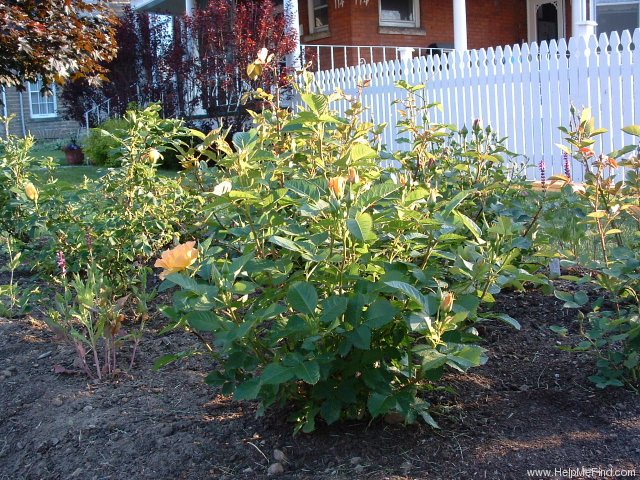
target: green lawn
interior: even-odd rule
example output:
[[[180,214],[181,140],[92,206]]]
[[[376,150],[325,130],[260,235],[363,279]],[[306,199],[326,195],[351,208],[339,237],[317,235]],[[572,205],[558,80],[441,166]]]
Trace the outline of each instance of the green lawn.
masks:
[[[94,166],[76,165],[61,165],[54,170],[54,177],[58,180],[57,184],[60,190],[72,190],[84,182],[85,177],[94,180],[100,178],[108,172],[108,169],[104,168],[99,168]],[[42,171],[41,176],[42,180],[45,181],[46,172]]]
[[[63,140],[56,141],[38,141],[34,147],[31,152],[32,156],[39,158],[53,157],[56,162],[62,165],[66,164],[66,160],[64,152],[61,150],[62,146],[69,142]]]
[[[72,190],[84,182],[85,177],[91,180],[97,180],[108,172],[108,168],[91,165],[68,165],[62,147],[68,143],[68,140],[48,140],[44,141],[38,141],[30,154],[39,160],[52,157],[58,165],[53,174],[58,181],[58,187],[62,190],[67,191]],[[173,177],[177,176],[177,172],[169,170],[159,170],[158,175],[169,177]],[[41,170],[40,177],[43,182],[46,181],[46,171]]]

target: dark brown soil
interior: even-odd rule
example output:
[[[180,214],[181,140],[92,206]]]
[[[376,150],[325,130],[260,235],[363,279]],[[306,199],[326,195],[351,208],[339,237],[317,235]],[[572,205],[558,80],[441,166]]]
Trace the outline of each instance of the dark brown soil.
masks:
[[[264,418],[255,418],[256,405],[221,396],[202,382],[210,366],[207,357],[192,358],[155,372],[153,362],[164,354],[175,353],[195,345],[197,340],[181,332],[162,337],[150,335],[142,343],[137,367],[112,381],[95,384],[82,375],[54,374],[54,364],[73,368],[74,352],[69,346],[57,344],[41,321],[31,318],[0,321],[0,479],[243,479],[266,478],[268,466],[276,462],[274,450],[282,450],[286,456],[279,478],[312,479],[335,478],[498,479],[565,478],[556,469],[599,468],[603,471],[573,473],[575,478],[625,478],[613,470],[634,469],[640,477],[640,397],[625,389],[597,390],[586,378],[593,373],[593,358],[557,350],[559,340],[547,327],[564,323],[575,335],[578,325],[556,299],[535,292],[502,294],[497,307],[521,321],[521,332],[500,324],[486,324],[483,332],[490,357],[488,364],[467,374],[450,373],[445,380],[458,394],[434,393],[431,397],[441,429],[436,431],[422,424],[405,427],[378,421],[319,428],[315,434],[292,436],[292,427],[281,412],[271,412]],[[529,469],[551,469],[550,475],[526,473]],[[577,336],[562,339],[563,343],[577,342]]]

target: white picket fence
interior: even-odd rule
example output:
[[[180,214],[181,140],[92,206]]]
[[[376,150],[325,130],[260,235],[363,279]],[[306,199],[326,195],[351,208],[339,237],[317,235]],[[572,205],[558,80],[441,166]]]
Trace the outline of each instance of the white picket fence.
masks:
[[[548,175],[563,172],[562,153],[556,145],[563,142],[563,135],[558,126],[569,126],[571,104],[578,108],[591,107],[597,126],[608,129],[608,133],[601,135],[595,149],[597,153],[608,153],[638,140],[622,132],[621,127],[640,123],[640,30],[636,29],[632,36],[627,30],[620,36],[614,32],[611,37],[571,38],[568,44],[565,40],[493,48],[419,57],[406,61],[398,60],[319,72],[315,74],[318,90],[329,93],[339,88],[350,94],[356,94],[360,80],[370,79],[372,85],[363,92],[363,102],[368,108],[367,117],[378,123],[388,123],[382,139],[390,150],[406,148],[406,144],[397,142],[400,105],[393,103],[405,95],[394,84],[402,79],[413,85],[426,84],[425,97],[428,103],[441,102],[443,111],[432,110],[430,121],[469,128],[476,117],[507,139],[506,144],[509,150],[523,155],[522,161],[532,165],[527,173],[530,178],[539,178],[536,166],[544,159]],[[573,163],[573,178],[582,180],[580,165]],[[343,111],[348,105],[344,102],[336,108]]]

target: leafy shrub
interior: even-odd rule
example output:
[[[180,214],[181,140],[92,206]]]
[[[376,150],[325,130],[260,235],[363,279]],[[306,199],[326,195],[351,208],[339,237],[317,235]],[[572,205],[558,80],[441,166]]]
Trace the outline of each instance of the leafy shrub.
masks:
[[[120,158],[122,153],[120,148],[122,144],[117,140],[124,137],[130,125],[124,118],[110,118],[101,124],[100,127],[91,129],[85,140],[84,147],[84,151],[94,165],[109,167],[116,167],[120,166],[121,162]],[[109,132],[108,136],[105,132]]]
[[[97,181],[88,180],[71,196],[60,196],[53,183],[43,194],[39,212],[43,234],[34,255],[40,266],[51,273],[55,272],[55,257],[58,252],[64,252],[71,272],[79,272],[94,259],[119,294],[139,279],[140,266],[164,246],[186,234],[192,226],[202,200],[196,190],[188,192],[182,187],[180,179],[157,175],[157,171],[162,149],[175,137],[189,135],[190,131],[182,127],[181,122],[160,119],[156,105],[144,110],[128,112],[124,120],[128,127],[113,134],[105,131],[104,135],[116,144],[122,166],[112,169]]]
[[[35,169],[42,166],[30,153],[35,145],[35,138],[29,135],[23,138],[8,134],[5,138],[0,138],[0,232],[4,231],[14,237],[23,241],[27,240],[31,223],[30,219],[38,203],[39,189],[34,183],[36,179]],[[6,118],[0,117],[1,122],[7,124],[11,121],[12,117]]]
[[[86,279],[75,273],[71,281],[67,281],[66,260],[62,252],[58,257],[64,291],[55,295],[54,309],[50,309],[45,320],[59,338],[71,344],[75,347],[79,365],[88,376],[99,379],[116,374],[118,367],[117,355],[120,345],[126,341],[133,341],[134,348],[129,365],[134,364],[137,344],[148,319],[147,310],[147,301],[153,297],[154,293],[147,293],[147,269],[142,268],[140,289],[134,288],[135,296],[127,295],[117,298],[111,285],[93,262],[89,265],[86,272]],[[130,309],[134,316],[130,320],[132,331],[125,333],[125,308],[130,303],[136,304]]]
[[[356,97],[344,118],[329,109],[331,102],[347,99],[342,93],[326,96],[303,91],[301,113],[265,110],[254,116],[256,128],[233,136],[233,149],[226,145],[221,132],[213,132],[204,139],[203,146],[215,144],[224,154],[213,169],[200,164],[201,185],[213,185],[204,212],[209,220],[209,232],[199,246],[199,261],[183,271],[168,271],[162,288],[179,285],[172,307],[163,309],[174,325],[214,336],[208,349],[219,364],[206,380],[239,399],[259,399],[261,412],[275,404],[293,404],[296,429],[313,430],[319,417],[329,424],[342,419],[399,415],[410,423],[420,418],[435,426],[424,392],[432,390],[447,367],[463,371],[487,361],[473,323],[494,317],[519,327],[508,315],[478,310],[482,302],[490,303],[502,287],[522,288],[523,282],[545,283],[545,279],[520,266],[521,254],[531,247],[530,223],[533,219],[518,202],[525,183],[503,165],[510,153],[498,146],[484,151],[494,140],[476,130],[473,142],[455,143],[460,134],[441,126],[417,127],[418,113],[407,118],[405,127],[415,133],[410,152],[399,155],[400,168],[381,168],[381,159],[391,157],[371,136],[379,127],[360,121],[363,106]],[[161,360],[159,365],[180,357],[180,353]],[[419,90],[401,84],[412,95]]]
[[[16,272],[23,262],[21,257],[22,252],[16,250],[16,240],[7,232],[0,232],[0,254],[7,259],[6,264],[0,267],[0,273],[7,272],[9,277],[6,284],[0,284],[0,316],[10,318],[15,317],[19,317],[29,312],[32,308],[32,303],[38,292],[37,289],[23,287],[15,277]]]
[[[162,154],[157,163],[166,168],[176,170],[180,169],[180,162],[173,144],[178,143],[189,145],[193,145],[199,137],[192,134],[190,130],[185,128],[181,120],[173,119],[161,119],[160,114],[160,105],[153,105],[144,109],[131,110],[122,118],[112,118],[105,121],[97,128],[92,128],[86,139],[84,150],[95,165],[107,167],[119,167],[122,163],[122,156],[127,153],[122,147],[122,141],[128,139],[133,126],[130,120],[133,111],[142,116],[150,115],[154,117],[152,121],[143,132],[145,142],[148,148],[155,148]]]
[[[594,305],[594,311],[588,315],[584,341],[571,350],[592,352],[597,355],[597,374],[588,377],[599,387],[630,385],[636,389],[640,380],[640,298],[640,203],[640,149],[630,146],[608,154],[597,155],[594,149],[597,136],[605,131],[594,127],[595,122],[589,109],[585,109],[579,116],[575,113],[571,128],[560,128],[565,133],[568,146],[562,146],[565,153],[574,157],[584,166],[585,180],[581,186],[573,185],[568,175],[559,175],[553,178],[566,184],[562,190],[562,195],[579,204],[586,214],[577,223],[587,226],[597,240],[599,255],[586,264],[593,273],[579,280],[583,283],[592,283],[606,293],[607,303],[602,296]],[[564,308],[578,308],[587,304],[588,300],[585,295],[556,292],[557,296],[565,301]],[[630,126],[623,129],[626,133],[640,137],[640,126]],[[615,175],[620,167],[625,167],[626,177],[624,182]],[[634,153],[623,160],[616,160],[630,152]],[[555,328],[561,333],[566,333],[563,329]]]

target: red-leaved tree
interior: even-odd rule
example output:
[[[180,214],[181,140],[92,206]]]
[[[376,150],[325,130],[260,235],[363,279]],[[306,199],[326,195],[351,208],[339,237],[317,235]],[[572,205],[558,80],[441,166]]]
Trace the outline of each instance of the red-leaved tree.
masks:
[[[170,116],[175,113],[174,103],[175,99],[173,95],[163,93],[174,91],[162,79],[160,72],[162,62],[168,52],[173,50],[171,30],[167,25],[152,21],[147,13],[136,13],[129,7],[124,7],[114,34],[118,47],[117,52],[112,60],[101,65],[104,70],[104,82],[99,85],[91,85],[83,78],[66,81],[62,93],[63,112],[65,117],[84,123],[86,112],[90,112],[90,125],[97,125],[97,106],[101,106],[100,113],[104,119],[107,114],[107,100],[109,115],[123,115],[130,103],[145,104],[149,102],[167,99],[165,107],[165,115]],[[170,21],[167,16],[163,18],[165,22]]]
[[[188,66],[189,72],[183,77],[191,79],[200,95],[199,102],[210,115],[219,115],[228,112],[237,112],[242,97],[244,93],[258,87],[267,89],[279,82],[277,72],[267,72],[258,79],[252,81],[246,74],[247,65],[254,61],[260,49],[267,48],[276,58],[281,60],[295,48],[296,43],[294,35],[288,27],[291,20],[286,17],[283,12],[277,10],[272,0],[210,0],[205,8],[197,10],[194,15],[185,19],[186,26],[196,41],[190,46],[187,39],[182,48],[183,53],[182,66]]]
[[[97,88],[89,88],[84,82],[67,84],[63,93],[67,116],[82,121],[85,110],[110,98],[111,112],[121,113],[128,102],[135,101],[144,104],[150,101],[162,102],[164,115],[189,117],[203,109],[209,117],[214,117],[237,130],[248,117],[241,103],[242,95],[259,87],[267,90],[280,82],[279,72],[268,69],[254,81],[247,76],[247,66],[256,59],[259,51],[264,47],[280,61],[295,48],[296,42],[285,14],[276,8],[272,0],[210,0],[206,7],[195,11],[192,16],[174,17],[171,26],[158,24],[160,17],[152,18],[148,15],[125,11],[117,31],[118,53],[113,61],[104,65],[109,82]]]
[[[45,85],[50,84],[54,81],[61,83],[72,76],[76,78],[83,77],[90,83],[97,83],[102,80],[105,72],[104,63],[112,59],[116,51],[114,36],[117,20],[108,7],[105,0],[86,1],[82,0],[1,0],[0,5],[0,85],[24,88],[24,82],[42,80]]]

